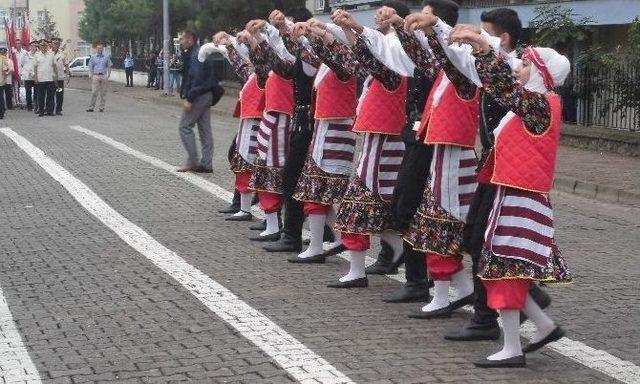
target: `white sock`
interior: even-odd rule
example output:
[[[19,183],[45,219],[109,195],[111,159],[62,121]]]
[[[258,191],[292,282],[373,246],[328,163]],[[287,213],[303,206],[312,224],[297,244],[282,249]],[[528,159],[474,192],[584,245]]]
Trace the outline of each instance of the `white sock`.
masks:
[[[401,257],[404,250],[404,246],[402,237],[398,233],[394,231],[386,230],[381,233],[381,238],[390,245],[393,250],[394,254],[392,262],[395,262]]]
[[[527,315],[528,319],[532,321],[536,328],[536,331],[531,340],[533,342],[538,342],[551,333],[556,327],[554,322],[538,305],[528,293],[525,307],[522,311]]]
[[[503,349],[500,351],[486,358],[489,360],[502,360],[522,355],[522,350],[520,338],[520,311],[516,310],[499,310],[500,317],[502,321],[503,335]]]
[[[423,312],[428,312],[443,308],[450,304],[449,299],[449,293],[450,281],[442,280],[434,280],[434,292],[433,299],[426,305],[422,309]]]
[[[350,269],[348,274],[344,276],[339,279],[340,282],[344,282],[362,278],[366,276],[365,271],[365,263],[366,251],[353,251],[353,249],[350,253]]]
[[[456,289],[457,293],[456,300],[461,299],[471,294],[473,294],[474,290],[473,279],[472,274],[466,271],[464,269],[452,275],[451,280],[452,286]]]
[[[307,249],[303,252],[298,255],[299,258],[306,258],[310,257],[315,256],[323,252],[323,242],[324,228],[326,219],[326,215],[320,214],[310,214],[308,217],[309,226],[311,235],[310,236],[310,243]]]
[[[241,211],[247,212],[251,212],[251,205],[253,198],[253,193],[241,193],[240,196],[240,207]]]
[[[265,231],[264,231],[259,235],[261,236],[265,236],[279,232],[278,213],[276,212],[272,212],[274,213],[269,213],[265,214],[266,222],[267,225]]]

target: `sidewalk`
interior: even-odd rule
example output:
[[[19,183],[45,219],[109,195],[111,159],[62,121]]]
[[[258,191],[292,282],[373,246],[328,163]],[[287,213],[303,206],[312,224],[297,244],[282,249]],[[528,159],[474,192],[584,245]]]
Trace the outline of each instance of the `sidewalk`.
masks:
[[[554,186],[556,190],[574,194],[607,202],[628,205],[640,206],[640,158],[624,156],[606,152],[599,152],[567,146],[561,146],[558,155],[557,171]],[[178,96],[164,96],[161,91],[140,87],[126,88],[123,84],[112,82],[110,86],[110,92],[126,95],[135,99],[179,107],[182,102]],[[236,102],[236,97],[227,93],[213,109],[213,113],[222,116],[231,116],[235,108]],[[90,89],[90,85],[87,79],[75,78],[71,81],[70,87],[82,89]]]

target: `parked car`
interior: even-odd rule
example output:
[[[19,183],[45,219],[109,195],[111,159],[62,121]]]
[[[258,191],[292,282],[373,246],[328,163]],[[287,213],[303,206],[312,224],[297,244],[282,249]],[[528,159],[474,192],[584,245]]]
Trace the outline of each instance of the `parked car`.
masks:
[[[80,77],[89,75],[89,64],[90,56],[83,56],[81,57],[76,57],[69,65],[70,73],[71,71],[71,76],[75,76]]]

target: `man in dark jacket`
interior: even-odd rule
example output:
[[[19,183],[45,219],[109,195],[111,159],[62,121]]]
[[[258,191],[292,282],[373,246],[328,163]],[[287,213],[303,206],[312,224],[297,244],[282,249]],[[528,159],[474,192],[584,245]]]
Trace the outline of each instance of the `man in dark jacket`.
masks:
[[[181,45],[183,51],[184,72],[180,98],[185,99],[179,125],[179,131],[184,146],[188,154],[187,163],[177,171],[182,172],[191,172],[212,173],[213,140],[210,119],[210,110],[213,99],[213,90],[219,86],[210,57],[202,64],[198,59],[199,48],[195,33],[191,31],[184,31],[181,38]],[[193,129],[197,123],[201,146],[201,157],[199,161]]]

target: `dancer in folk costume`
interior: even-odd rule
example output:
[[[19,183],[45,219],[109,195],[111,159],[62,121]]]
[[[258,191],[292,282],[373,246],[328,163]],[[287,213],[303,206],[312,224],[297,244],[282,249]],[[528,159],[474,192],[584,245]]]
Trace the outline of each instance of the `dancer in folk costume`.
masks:
[[[516,70],[517,80],[513,77],[511,69],[502,53],[492,48],[487,38],[472,29],[461,28],[451,34],[451,41],[470,44],[473,48],[476,59],[476,69],[484,90],[509,111],[502,119],[494,132],[495,142],[487,160],[479,174],[479,182],[497,185],[497,192],[491,212],[480,263],[480,276],[487,289],[488,306],[499,311],[503,326],[504,342],[502,351],[474,363],[480,367],[520,367],[525,365],[524,353],[532,352],[564,336],[564,331],[547,316],[529,293],[531,282],[562,283],[571,282],[571,276],[554,241],[553,213],[549,197],[552,186],[562,117],[561,97],[554,92],[554,88],[562,85],[570,71],[569,59],[550,48],[529,47],[523,52],[521,66]],[[536,331],[530,344],[523,349],[520,342],[520,310],[535,324]]]
[[[265,100],[264,90],[268,75],[268,69],[265,65],[255,67],[251,64],[248,47],[236,38],[223,31],[214,36],[213,43],[209,43],[202,46],[199,58],[208,52],[218,51],[222,53],[232,66],[243,85],[239,97],[236,114],[240,119],[240,125],[235,138],[235,143],[231,157],[231,169],[236,175],[235,188],[240,194],[240,201],[239,210],[225,220],[232,221],[252,221],[251,207],[254,193],[249,188],[250,181],[257,152],[257,134],[264,110]],[[255,47],[257,43],[251,35],[243,31],[240,35],[242,40]]]
[[[254,67],[265,66],[271,69],[265,84],[265,107],[258,133],[258,152],[249,184],[249,188],[257,192],[261,209],[265,212],[266,222],[266,229],[257,236],[249,239],[256,241],[277,241],[280,237],[278,214],[282,206],[283,168],[288,152],[291,121],[295,106],[293,83],[295,59],[285,48],[277,29],[263,20],[252,20],[247,24],[246,29],[258,43],[250,51],[250,58]]]
[[[453,310],[471,302],[473,297],[472,272],[463,270],[460,246],[469,203],[476,186],[476,171],[477,163],[474,149],[478,120],[478,91],[475,85],[468,80],[449,62],[442,48],[435,39],[428,39],[419,31],[414,33],[409,24],[410,33],[398,30],[398,35],[406,52],[415,64],[425,71],[438,74],[426,103],[417,136],[429,145],[433,145],[433,157],[429,173],[429,181],[420,205],[405,235],[405,240],[413,245],[414,249],[425,253],[427,268],[434,281],[434,296],[430,303],[409,316],[421,318],[449,317]],[[434,6],[444,9],[452,23],[457,22],[458,4],[447,0],[427,1],[423,12],[433,15]],[[452,282],[459,296],[453,302],[449,302],[449,288]],[[396,14],[389,18],[398,28],[405,22]]]
[[[404,73],[412,64],[405,62],[406,56],[399,55],[402,49],[394,31],[387,25],[377,25],[379,31],[363,27],[347,11],[339,10],[334,13],[331,19],[356,41],[353,48],[361,69],[370,72],[359,101],[353,132],[364,133],[363,144],[356,170],[338,210],[336,228],[341,231],[344,244],[351,256],[349,273],[328,287],[340,288],[365,287],[369,284],[365,272],[366,251],[370,248],[370,235],[381,236],[392,247],[395,261],[403,255],[403,239],[395,229],[391,209],[391,201],[398,172],[404,151],[404,144],[400,135],[406,123],[407,78],[397,73]],[[404,2],[386,1],[384,5],[395,9],[399,15],[406,16],[409,11]]]
[[[471,254],[474,279],[474,299],[473,303],[474,315],[459,329],[445,333],[445,339],[455,341],[495,340],[501,335],[497,321],[498,313],[487,306],[486,290],[478,274],[485,233],[490,213],[497,189],[495,185],[479,183],[473,196],[467,217],[463,239],[463,249]],[[502,51],[512,69],[520,66],[520,61],[516,56],[515,47],[521,32],[521,23],[516,12],[507,8],[498,8],[481,14],[482,27],[472,26],[477,33],[482,33],[490,42],[495,51]],[[479,88],[482,84],[475,68],[475,58],[469,45],[449,44],[449,37],[453,29],[442,19],[438,19],[428,13],[409,15],[422,28],[431,29],[434,34],[430,37],[437,39],[450,60],[461,72]],[[480,139],[482,146],[482,157],[479,163],[483,164],[489,153],[494,141],[493,132],[501,119],[509,110],[500,105],[485,91],[481,89],[480,102]],[[529,292],[533,299],[540,307],[544,308],[550,305],[551,299],[537,284],[531,284]],[[471,26],[460,26],[456,28],[468,28]],[[522,322],[527,316],[522,314]]]
[[[355,62],[352,51],[347,46],[348,42],[342,30],[333,24],[328,25],[313,19],[310,23],[300,23],[295,26],[296,34],[309,34],[311,47],[322,61],[314,82],[315,105],[313,110],[315,122],[312,144],[306,158],[304,167],[296,189],[295,198],[303,203],[311,234],[309,246],[304,252],[287,260],[294,263],[324,263],[328,256],[342,252],[344,247],[338,233],[334,236],[336,240],[328,251],[323,251],[323,239],[325,224],[334,225],[336,217],[336,206],[341,201],[349,181],[349,176],[352,172],[356,140],[355,135],[351,130],[356,111],[357,95],[357,88],[355,72]]]

